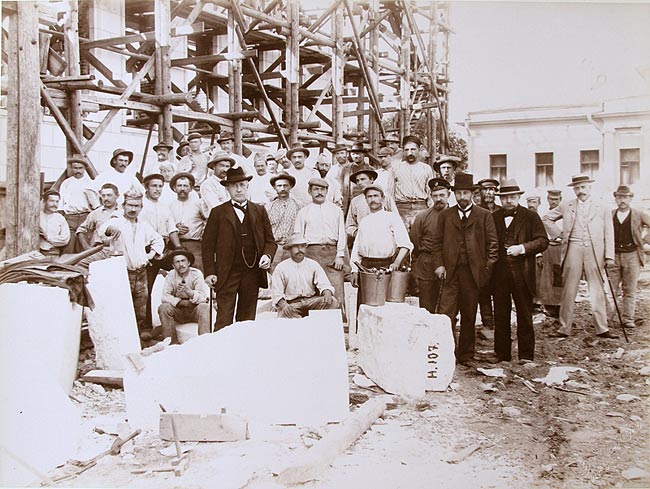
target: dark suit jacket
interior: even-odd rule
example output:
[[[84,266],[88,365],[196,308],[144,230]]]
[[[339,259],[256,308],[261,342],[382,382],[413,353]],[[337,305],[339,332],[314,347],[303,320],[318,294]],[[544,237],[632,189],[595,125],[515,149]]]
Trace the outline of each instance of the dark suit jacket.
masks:
[[[433,206],[417,214],[410,228],[409,234],[414,247],[412,254],[413,263],[412,267],[412,271],[415,277],[419,280],[434,280],[433,255],[433,240],[437,225],[438,217],[442,211],[436,210]]]
[[[230,200],[212,208],[203,234],[202,247],[203,266],[205,276],[216,275],[218,279],[215,289],[217,291],[221,288],[228,278],[235,258],[241,251],[241,247],[238,242],[238,219]],[[264,207],[249,201],[247,210],[253,232],[254,239],[259,257],[267,255],[272,259],[277,248],[268,215]],[[260,287],[264,288],[268,286],[266,271],[258,268]]]
[[[650,229],[650,214],[643,210],[631,208],[631,227],[633,238],[633,240],[637,247],[637,254],[642,265],[644,262],[645,254],[643,249],[644,243],[650,244],[650,232],[643,236],[643,228]],[[612,219],[615,219],[617,208],[612,211]]]
[[[488,282],[491,275],[492,269],[498,258],[498,241],[493,219],[489,211],[474,205],[467,222],[465,232],[467,254],[470,268],[477,286],[481,288]],[[433,242],[434,269],[443,265],[446,269],[448,278],[453,277],[460,252],[460,245],[462,241],[462,228],[457,205],[442,211],[438,217],[438,223]]]
[[[548,240],[546,230],[540,216],[536,213],[526,208],[519,206],[510,226],[514,226],[514,244],[523,244],[525,251],[525,255],[520,255],[515,258],[515,263],[522,267],[523,273],[527,288],[533,297],[536,293],[536,254],[544,251],[548,246]],[[499,209],[492,214],[496,227],[499,243],[499,259],[496,267],[508,267],[508,261],[505,245],[506,230],[504,210]]]

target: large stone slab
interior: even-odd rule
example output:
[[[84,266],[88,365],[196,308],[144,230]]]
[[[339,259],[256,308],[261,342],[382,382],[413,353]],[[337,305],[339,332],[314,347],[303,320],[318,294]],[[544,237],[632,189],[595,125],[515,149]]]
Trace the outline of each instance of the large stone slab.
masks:
[[[423,396],[426,391],[445,391],[452,379],[455,367],[454,342],[449,318],[444,315],[432,315],[428,311],[402,303],[387,303],[383,306],[377,307],[362,305],[359,312],[359,365],[367,376],[389,393],[410,396]]]
[[[126,354],[141,351],[140,342],[130,289],[129,281],[124,257],[118,256],[90,263],[89,268],[88,288],[95,303],[94,309],[88,311],[87,316],[90,334],[95,348],[97,369],[106,370],[123,370],[126,366]]]
[[[262,319],[235,324],[215,333],[199,336],[182,345],[171,346],[163,351],[144,358],[145,369],[140,373],[130,370],[125,373],[124,382],[128,418],[131,427],[157,430],[161,404],[170,412],[193,414],[219,414],[224,407],[228,414],[238,415],[254,423],[316,425],[342,420],[348,413],[348,371],[342,322],[339,311],[323,311],[303,319]]]

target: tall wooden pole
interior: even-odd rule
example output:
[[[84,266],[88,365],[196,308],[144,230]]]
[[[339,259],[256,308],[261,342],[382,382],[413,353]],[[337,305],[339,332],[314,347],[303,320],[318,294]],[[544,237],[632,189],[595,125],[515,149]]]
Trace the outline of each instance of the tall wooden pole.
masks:
[[[7,46],[8,62],[7,80],[8,84],[7,109],[7,161],[6,236],[6,257],[13,257],[38,248],[39,234],[40,186],[40,156],[39,135],[42,116],[40,105],[40,98],[38,28],[38,3],[31,2],[15,2],[16,7],[15,12],[9,16],[9,34]]]
[[[339,2],[332,16],[332,30],[335,43],[332,62],[332,101],[333,105],[332,112],[332,128],[334,140],[338,143],[343,141],[344,123],[344,106],[343,102],[344,84],[344,66],[345,62],[343,48],[343,24],[344,20],[343,7]]]
[[[298,142],[298,125],[300,120],[298,91],[300,81],[299,38],[299,5],[298,0],[289,0],[287,7],[288,20],[291,26],[286,43],[287,47],[286,59],[287,65],[287,81],[285,121],[289,129],[289,144],[292,146]]]
[[[155,0],[154,10],[155,18],[155,27],[156,49],[155,53],[156,73],[155,87],[156,95],[171,95],[171,78],[170,69],[171,65],[170,54],[171,26],[170,28],[170,0]],[[161,112],[158,118],[158,135],[159,141],[171,142],[173,137],[172,114],[172,106],[168,104],[161,106]]]
[[[370,51],[372,55],[372,68],[371,72],[372,77],[371,81],[375,93],[379,93],[378,79],[379,81],[379,67],[378,62],[379,58],[378,45],[378,28],[374,27],[370,32],[369,41],[370,47]],[[377,121],[377,118],[371,116],[369,119],[369,125],[370,141],[372,148],[372,153],[376,155],[379,148],[379,136],[380,132],[379,127],[380,122]],[[373,25],[379,16],[379,0],[370,0],[369,5],[369,12],[368,25]],[[373,110],[372,104],[369,110]]]
[[[68,13],[65,24],[65,32],[64,41],[65,57],[67,65],[66,70],[66,76],[76,77],[80,75],[79,33],[78,28],[78,0],[70,0]],[[68,119],[71,127],[78,141],[82,141],[83,132],[82,117],[82,103],[80,90],[72,90],[68,92]],[[68,157],[77,152],[77,151],[68,140],[66,145]]]
[[[231,113],[242,112],[242,64],[240,59],[232,59],[228,61],[229,67],[229,109]],[[228,10],[227,32],[228,42],[228,55],[235,57],[241,53],[241,46],[236,31],[237,26],[236,17],[236,12],[234,7]],[[242,139],[241,135],[242,131],[241,119],[237,119],[233,121],[234,147],[234,152],[241,155],[242,153]],[[232,0],[233,3],[239,0]]]
[[[410,59],[411,53],[411,34],[408,21],[405,13],[402,13],[401,31],[400,62],[400,67],[403,71],[400,81],[400,110],[399,114],[400,130],[400,140],[410,132],[409,123],[409,117],[410,107],[409,109],[411,88],[410,84],[411,72],[411,63]]]
[[[428,55],[430,60],[430,65],[434,71],[433,74],[433,79],[437,84],[437,70],[438,70],[436,62],[436,45],[438,32],[437,15],[437,2],[431,2],[430,11],[431,15],[429,33],[429,51]],[[436,143],[437,137],[436,119],[434,115],[434,110],[440,111],[440,106],[435,109],[428,109],[430,123],[429,134],[429,150],[431,157],[431,162],[435,161],[437,153]],[[430,95],[430,102],[436,99]],[[436,86],[432,86],[431,89],[436,90]]]

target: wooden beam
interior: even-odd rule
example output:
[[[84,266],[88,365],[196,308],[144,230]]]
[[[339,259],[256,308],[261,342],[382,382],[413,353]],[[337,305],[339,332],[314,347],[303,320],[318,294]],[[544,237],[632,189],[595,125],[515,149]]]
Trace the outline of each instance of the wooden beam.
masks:
[[[155,28],[156,35],[155,62],[156,75],[155,84],[156,95],[162,96],[167,95],[172,93],[170,66],[171,66],[170,46],[171,38],[171,22],[170,13],[171,11],[170,0],[154,0]],[[170,104],[161,106],[161,112],[158,117],[158,135],[159,141],[170,141],[173,135],[172,133],[173,121]]]
[[[121,80],[115,78],[113,72],[100,60],[96,57],[89,51],[85,51],[82,56],[82,58],[89,62],[91,65],[111,83],[115,86],[119,88],[126,88],[127,85]]]
[[[343,8],[339,1],[332,17],[332,27],[333,37],[335,41],[335,47],[332,54],[332,123],[332,134],[336,142],[343,142],[344,118],[344,106],[343,102],[344,86],[344,75],[345,59],[343,41],[343,23],[344,19],[343,12]]]
[[[280,0],[272,0],[272,1],[268,3],[265,7],[263,11],[263,13],[268,15],[274,8],[280,4]],[[258,19],[254,19],[249,25],[247,30],[244,35],[246,38],[246,35],[250,33],[261,21]]]
[[[78,0],[69,0],[69,6],[64,27],[64,39],[65,59],[67,64],[66,75],[73,78],[80,76],[79,32],[78,31]],[[77,139],[81,140],[83,136],[82,119],[82,112],[81,93],[77,90],[73,90],[68,92],[69,105],[68,110],[68,116],[71,127]],[[66,145],[68,156],[72,156],[75,152],[75,148],[68,141]]]
[[[9,30],[7,53],[11,68],[7,72],[8,93],[7,98],[6,184],[7,188],[5,207],[6,238],[5,251],[6,257],[13,257],[38,249],[39,235],[40,189],[40,148],[38,142],[42,115],[39,100],[39,80],[40,64],[38,42],[38,4],[34,2],[15,2],[15,13],[9,16],[8,26]]]
[[[171,61],[172,67],[180,67],[188,65],[215,64],[222,61],[241,60],[250,57],[257,57],[257,50],[246,50],[235,54],[216,54],[173,59]]]
[[[310,113],[306,119],[306,123],[312,121],[315,116],[316,112],[320,109],[321,104],[329,92],[332,86],[332,69],[327,72],[325,85],[316,103],[312,108]]]
[[[286,43],[286,57],[287,63],[286,70],[287,74],[286,81],[286,109],[284,113],[284,119],[289,129],[289,142],[291,146],[295,145],[298,141],[298,123],[300,119],[299,91],[300,77],[299,18],[299,5],[297,0],[289,0],[287,4],[287,16],[290,27]]]
[[[157,114],[161,114],[161,106],[148,103],[129,100],[125,101],[121,101],[117,99],[97,97],[86,99],[84,99],[84,102],[88,101],[89,102],[98,104],[101,110],[114,109],[128,109],[142,111]]]
[[[246,30],[246,26],[243,20],[241,13],[234,6],[228,10],[227,27],[227,55],[232,58],[228,64],[228,74],[229,80],[228,89],[229,97],[228,99],[230,112],[242,112],[242,65],[241,61],[238,57],[245,46],[243,42],[240,44],[236,29],[238,24],[242,30]],[[233,121],[234,148],[233,149],[235,153],[241,155],[243,150],[241,136],[241,119]]]
[[[89,49],[123,45],[132,43],[152,41],[155,40],[156,31],[148,31],[150,32],[145,32],[110,38],[107,38],[83,42],[82,47],[87,50]],[[180,26],[171,30],[171,37],[181,37],[204,32],[204,23],[201,22],[193,24]]]

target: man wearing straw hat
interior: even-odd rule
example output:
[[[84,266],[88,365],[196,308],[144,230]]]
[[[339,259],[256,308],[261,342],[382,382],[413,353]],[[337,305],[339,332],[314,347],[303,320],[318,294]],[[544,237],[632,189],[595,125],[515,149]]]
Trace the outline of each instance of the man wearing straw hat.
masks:
[[[316,261],[306,257],[305,254],[308,242],[298,234],[293,234],[282,247],[290,253],[290,257],[279,264],[273,274],[272,279],[272,301],[278,312],[278,316],[284,318],[298,318],[307,316],[310,310],[337,309],[339,305],[337,299],[333,296],[334,290],[324,270]]]
[[[412,272],[417,281],[419,293],[419,306],[426,309],[431,313],[436,313],[436,305],[440,293],[441,281],[430,272],[434,269],[433,262],[433,237],[435,233],[440,213],[448,207],[448,200],[450,193],[450,184],[443,178],[434,178],[429,181],[430,196],[433,203],[432,207],[419,213],[414,220],[409,233],[414,246]]]
[[[218,151],[213,154],[212,158],[207,164],[208,168],[212,170],[213,174],[208,176],[205,181],[201,184],[200,189],[201,198],[208,213],[213,208],[220,204],[229,200],[230,196],[226,189],[221,183],[225,179],[228,169],[235,165],[235,161],[232,156],[224,151]]]
[[[645,254],[643,248],[644,243],[650,243],[650,233],[643,237],[643,228],[650,229],[650,215],[646,212],[630,206],[634,194],[627,185],[620,185],[614,193],[617,207],[612,213],[614,232],[615,254],[615,263],[609,272],[613,291],[614,298],[617,299],[619,288],[622,288],[623,299],[621,312],[625,328],[633,328],[635,324],[635,316],[637,285]]]
[[[596,335],[601,338],[614,339],[619,337],[610,332],[607,319],[604,283],[604,266],[613,267],[615,262],[614,247],[614,231],[611,212],[591,198],[593,180],[587,175],[575,175],[568,186],[572,187],[577,198],[561,204],[543,217],[543,223],[551,223],[563,219],[562,264],[564,288],[562,293],[560,309],[559,328],[551,337],[568,337],[571,333],[576,297],[580,280],[584,273],[588,284]]]
[[[525,192],[520,189],[515,180],[511,179],[504,184],[496,195],[500,197],[502,207],[492,214],[499,242],[499,258],[495,265],[492,280],[497,285],[494,289],[495,317],[495,338],[494,348],[496,357],[492,361],[511,361],[511,309],[514,300],[517,316],[518,355],[520,364],[533,362],[535,341],[532,317],[533,313],[533,298],[536,292],[536,255],[544,251],[549,246],[546,231],[540,217],[536,212],[519,205],[520,196]]]
[[[148,161],[145,165],[143,172],[143,177],[153,173],[160,173],[160,165],[167,163],[171,163],[170,157],[170,153],[173,147],[169,142],[162,141],[153,146],[153,150],[156,154],[156,161]]]
[[[498,240],[494,223],[490,212],[477,206],[472,203],[473,175],[463,173],[456,176],[453,188],[457,204],[441,212],[433,239],[433,258],[435,274],[439,279],[444,281],[441,302],[441,312],[451,318],[453,328],[458,310],[461,317],[460,333],[457,339],[456,358],[459,364],[470,367],[474,365],[475,342],[475,322],[478,305],[480,288],[487,284],[491,276],[492,269],[498,258]]]
[[[132,188],[143,194],[146,191],[134,174],[125,172],[133,159],[133,153],[123,148],[116,148],[113,152],[110,162],[110,168],[99,174],[94,181],[95,187],[97,191],[106,183],[111,183],[117,186],[120,196],[118,204],[122,203],[124,194]]]
[[[358,264],[365,268],[388,268],[392,271],[398,271],[403,261],[409,252],[413,250],[413,245],[410,240],[404,224],[398,213],[384,211],[384,204],[385,194],[382,188],[374,185],[370,185],[363,189],[370,213],[360,221],[359,228],[351,254],[351,263],[352,273],[351,284],[355,287],[359,285],[359,269]],[[364,299],[359,289],[357,305],[362,304]]]

